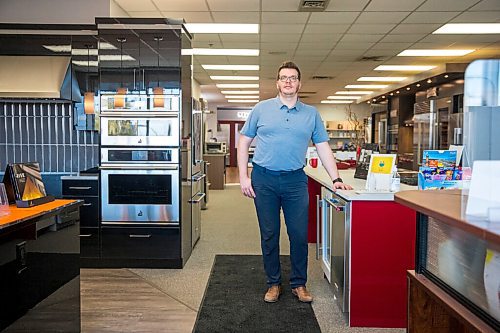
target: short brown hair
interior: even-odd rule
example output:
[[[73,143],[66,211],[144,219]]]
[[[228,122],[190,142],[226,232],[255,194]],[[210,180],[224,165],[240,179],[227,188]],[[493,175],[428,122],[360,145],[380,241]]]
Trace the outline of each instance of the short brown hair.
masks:
[[[285,68],[294,69],[297,71],[298,75],[298,79],[300,82],[301,77],[301,73],[299,67],[294,63],[290,61],[286,61],[282,63],[277,72],[277,80],[279,80],[280,72],[281,70]]]

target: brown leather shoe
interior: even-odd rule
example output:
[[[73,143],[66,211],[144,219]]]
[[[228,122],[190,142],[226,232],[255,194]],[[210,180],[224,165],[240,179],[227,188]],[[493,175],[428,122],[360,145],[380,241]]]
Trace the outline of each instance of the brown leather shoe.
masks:
[[[307,290],[305,286],[300,286],[296,288],[293,288],[291,293],[297,297],[298,297],[299,301],[306,303],[310,303],[313,301],[313,297],[312,296]]]
[[[279,298],[282,291],[281,285],[272,285],[267,291],[265,295],[264,300],[265,302],[272,303],[277,302]]]

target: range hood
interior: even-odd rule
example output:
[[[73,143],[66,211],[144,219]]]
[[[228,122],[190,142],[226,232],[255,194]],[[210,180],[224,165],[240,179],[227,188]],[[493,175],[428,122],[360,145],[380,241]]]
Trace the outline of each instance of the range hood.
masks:
[[[79,102],[82,98],[74,75],[72,75],[70,63],[71,57],[61,56],[0,56],[0,98],[47,98],[71,100]]]

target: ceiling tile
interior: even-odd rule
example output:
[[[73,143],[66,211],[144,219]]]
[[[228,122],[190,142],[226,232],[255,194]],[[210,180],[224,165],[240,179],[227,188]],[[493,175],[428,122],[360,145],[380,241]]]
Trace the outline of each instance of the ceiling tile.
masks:
[[[309,17],[310,13],[306,12],[262,12],[262,23],[286,23],[290,24],[295,23],[305,23]]]
[[[331,53],[332,56],[345,55],[350,56],[354,56],[358,57],[364,54],[366,52],[363,50],[351,50],[339,49],[335,48]]]
[[[456,23],[496,23],[500,22],[500,10],[498,11],[492,11],[470,12],[466,12],[451,20],[451,22]]]
[[[300,0],[276,0],[268,1],[270,0],[265,0],[263,1],[262,2],[262,11],[280,11],[278,12],[287,11],[297,11],[299,7],[299,4]]]
[[[127,11],[130,17],[137,18],[153,18],[164,17],[164,16],[161,12],[155,11]],[[183,18],[180,16],[170,16],[170,18]]]
[[[255,43],[249,42],[242,42],[238,41],[236,42],[232,42],[224,41],[223,44],[224,48],[231,49],[258,49],[260,48],[260,44],[256,42]]]
[[[350,24],[354,22],[354,21],[361,12],[312,12],[308,23],[321,24]]]
[[[363,12],[356,21],[356,23],[369,24],[379,24],[398,23],[402,21],[410,12],[405,11],[395,12],[387,12]]]
[[[260,11],[260,0],[247,0],[243,1],[225,0],[206,0],[211,11]]]
[[[208,11],[205,0],[150,0],[157,6],[160,11]]]
[[[419,7],[417,11],[463,11],[477,3],[477,0],[427,0],[423,5]]]
[[[418,33],[427,34],[431,33],[436,30],[443,25],[439,24],[399,24],[395,29],[391,31],[391,34],[416,34]]]
[[[304,29],[304,24],[300,23],[295,23],[297,24],[262,24],[260,28],[261,32],[264,33],[273,33],[277,34],[284,33],[296,33],[301,34]]]
[[[194,40],[196,41],[192,41],[192,48],[217,48],[215,49],[221,48],[223,47],[222,43],[219,41],[198,41]],[[224,45],[224,47],[229,48],[228,47]]]
[[[409,15],[403,22],[403,23],[407,24],[411,24],[415,23],[419,24],[428,23],[440,23],[442,24],[447,22],[454,17],[460,14],[460,12],[448,11],[450,12],[439,12],[435,11],[433,12],[414,12]]]
[[[335,44],[333,43],[319,43],[315,42],[313,43],[308,41],[304,41],[304,39],[302,39],[297,48],[299,50],[310,49],[327,50],[331,50],[332,48]]]
[[[301,38],[301,42],[306,42],[313,43],[311,42],[324,43],[332,43],[338,41],[343,35],[344,34],[323,33],[304,33]]]
[[[301,36],[298,34],[285,34],[265,33],[261,33],[261,42],[298,42]]]
[[[137,0],[115,0],[116,3],[123,9],[128,12],[133,11],[157,11],[157,9],[151,0],[135,1]]]
[[[335,48],[337,49],[356,50],[366,50],[376,44],[373,43],[369,43],[365,42],[361,43],[341,42],[339,42],[336,46]]]
[[[193,57],[196,58],[199,63],[204,64],[218,64],[216,65],[223,64],[227,64],[227,58],[223,56],[203,56],[197,55]]]
[[[219,35],[220,34],[193,34],[193,41],[197,41],[214,42],[220,42]]]
[[[371,47],[371,50],[392,50],[394,51],[403,50],[411,46],[412,44],[413,43],[405,42],[380,42]]]
[[[364,34],[346,34],[342,37],[341,41],[344,42],[376,42],[385,36],[382,34],[376,34],[372,35]]]
[[[396,1],[392,0],[372,0],[368,6],[367,5],[366,11],[411,11],[415,10],[415,9],[426,0],[400,0]]]
[[[252,12],[249,11],[245,12],[233,12],[225,11],[227,12],[219,11],[212,11],[213,19],[214,17],[214,22],[219,23],[259,23],[260,19],[260,14],[258,11]]]
[[[351,26],[351,27],[347,32],[347,33],[352,34],[385,34],[393,29],[396,25],[394,24],[355,24]]]
[[[383,42],[416,42],[418,41],[427,35],[428,34],[389,34],[380,41]]]
[[[345,24],[346,25],[322,24],[307,24],[304,33],[345,33],[346,31],[349,27],[349,25]]]
[[[180,12],[168,11],[166,12],[161,12],[164,17],[177,18],[184,18],[187,23],[211,23],[213,22],[209,12],[199,12],[201,11],[195,12],[196,11],[190,12]]]
[[[500,2],[497,0],[484,0],[482,1],[471,9],[473,11],[481,11],[496,10],[500,10]]]
[[[279,42],[261,42],[260,45],[261,50],[294,50],[297,46],[297,42],[291,42],[287,43]]]
[[[307,55],[315,56],[319,56],[326,57],[330,51],[331,50],[317,49],[312,49],[308,48],[310,49],[297,49],[295,53],[295,56],[309,56]]]
[[[255,43],[259,42],[259,35],[257,34],[220,34],[220,39],[224,42],[242,42]]]
[[[329,4],[326,10],[327,11],[359,11],[363,10],[363,9],[369,1],[370,0],[330,0]]]

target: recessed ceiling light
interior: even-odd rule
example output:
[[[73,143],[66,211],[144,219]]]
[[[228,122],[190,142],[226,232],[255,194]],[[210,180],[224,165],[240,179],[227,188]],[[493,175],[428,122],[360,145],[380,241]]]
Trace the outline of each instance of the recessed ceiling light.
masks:
[[[257,90],[251,90],[243,91],[239,90],[229,91],[225,90],[227,91],[221,91],[221,93],[225,95],[236,94],[259,94],[259,91]]]
[[[454,23],[452,24],[446,24],[441,27],[432,33],[434,34],[500,34],[500,23]]]
[[[434,68],[437,66],[420,65],[416,66],[406,65],[381,65],[377,67],[373,70],[384,71],[426,71]]]
[[[204,33],[210,33],[214,34],[219,33],[259,33],[259,24],[242,24],[220,23],[186,23],[185,26],[188,32],[201,34]]]
[[[229,103],[258,103],[259,101],[258,99],[254,100],[253,99],[251,100],[228,100]]]
[[[206,70],[243,70],[241,71],[250,70],[259,70],[259,65],[207,65],[202,65],[204,64],[200,65]]]
[[[410,90],[412,88],[408,87],[407,86],[406,90]]]
[[[226,99],[259,99],[259,96],[240,95],[228,95],[230,96],[225,96]]]
[[[222,49],[200,48],[194,48],[192,49],[182,49],[181,52],[182,55],[217,55],[248,56],[259,56],[259,49]]]
[[[430,83],[432,83],[432,81],[433,80],[429,79],[425,82]]]
[[[358,81],[363,81],[382,82],[399,82],[404,80],[408,77],[361,77],[356,80]]]
[[[377,100],[374,98],[371,100],[375,102]]]
[[[384,99],[387,97],[384,95],[381,97]]]
[[[328,96],[327,99],[342,100],[355,100],[361,97],[362,96]]]
[[[389,85],[346,85],[345,88],[350,88],[367,89],[380,89],[385,88]]]
[[[84,61],[72,60],[72,63],[78,66],[87,67],[98,67],[98,61]]]
[[[209,77],[213,80],[228,80],[245,81],[247,80],[252,81],[259,80],[259,77],[257,76],[211,76]]]
[[[448,75],[444,75],[444,78],[448,78],[450,76]]]
[[[401,91],[396,91],[396,94],[399,94],[400,92]]]
[[[324,104],[350,104],[354,102],[352,101],[345,101],[329,100],[322,100],[321,103]]]
[[[416,85],[416,87],[420,87],[421,86],[418,82]]]
[[[393,96],[394,94],[395,93],[390,93],[390,96]]]
[[[229,88],[227,89],[236,88],[259,88],[259,84],[216,84],[217,87],[222,89]]]
[[[397,56],[438,56],[436,57],[443,56],[463,56],[467,54],[471,53],[475,51],[475,49],[454,50],[442,49],[408,49],[410,50],[405,50],[398,54]]]
[[[334,94],[345,95],[367,95],[373,93],[373,91],[338,91]]]

